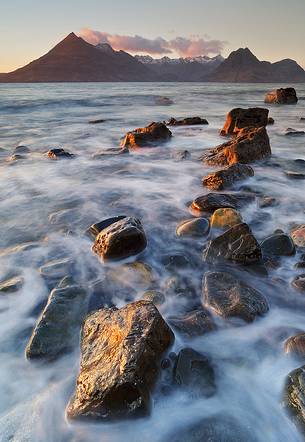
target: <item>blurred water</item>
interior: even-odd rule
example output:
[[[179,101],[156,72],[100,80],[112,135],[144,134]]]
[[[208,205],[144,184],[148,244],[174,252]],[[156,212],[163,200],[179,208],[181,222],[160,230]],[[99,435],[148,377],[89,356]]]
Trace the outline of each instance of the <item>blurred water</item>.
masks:
[[[192,400],[180,392],[162,397],[156,390],[151,418],[117,424],[78,425],[66,422],[64,411],[75,381],[79,360],[78,350],[50,364],[29,363],[25,360],[24,349],[32,329],[50,291],[37,269],[52,259],[72,258],[79,281],[85,285],[104,276],[104,266],[91,251],[91,241],[83,234],[89,225],[110,216],[123,214],[140,217],[148,237],[148,247],[140,258],[154,268],[161,288],[170,274],[164,267],[162,257],[170,253],[185,253],[196,265],[182,270],[196,292],[195,301],[200,303],[200,284],[205,268],[200,259],[205,240],[187,241],[175,238],[175,228],[178,222],[189,217],[188,202],[207,191],[201,187],[201,177],[209,171],[197,159],[204,149],[215,146],[223,141],[218,134],[228,111],[234,107],[264,106],[264,93],[276,85],[178,84],[78,84],[0,85],[0,214],[1,219],[0,252],[0,281],[13,274],[23,275],[26,284],[15,294],[1,296],[0,305],[0,441],[58,442],[63,441],[159,441],[168,433],[200,418],[220,412],[231,412],[261,442],[300,441],[300,436],[281,408],[281,393],[285,375],[299,364],[283,354],[282,343],[275,337],[281,328],[304,329],[305,300],[288,285],[297,272],[293,267],[298,257],[283,259],[279,269],[272,271],[268,280],[247,275],[247,281],[265,294],[271,307],[268,315],[251,325],[237,327],[217,318],[219,331],[186,343],[179,337],[175,341],[174,351],[187,344],[210,355],[216,368],[218,395],[206,400]],[[251,226],[258,239],[262,239],[279,227],[287,232],[292,222],[304,222],[305,196],[303,180],[288,180],[283,171],[298,167],[291,161],[295,159],[305,159],[305,137],[291,138],[283,135],[288,127],[304,131],[305,101],[301,100],[297,106],[269,106],[275,125],[268,127],[273,153],[272,161],[254,166],[255,174],[247,183],[262,194],[279,198],[280,204],[274,208],[258,209],[255,203],[243,210],[242,215]],[[174,128],[172,140],[165,145],[122,156],[94,159],[92,155],[105,148],[117,147],[125,132],[150,122],[196,115],[209,119],[209,126]],[[70,161],[50,161],[43,154],[52,147],[62,147],[78,156]],[[166,318],[188,307],[185,299],[169,298],[160,310]],[[13,162],[7,160],[17,145],[25,145],[32,150],[26,159]],[[193,160],[175,161],[172,154],[185,148],[191,152]],[[170,106],[155,105],[157,96],[167,96],[175,103]],[[141,290],[136,288],[130,294],[130,300],[141,298]],[[15,245],[32,242],[32,246],[16,252]],[[118,293],[115,302],[121,307],[127,300]],[[305,86],[296,85],[298,95],[305,98]],[[105,123],[94,125],[87,124],[92,119],[105,119]]]

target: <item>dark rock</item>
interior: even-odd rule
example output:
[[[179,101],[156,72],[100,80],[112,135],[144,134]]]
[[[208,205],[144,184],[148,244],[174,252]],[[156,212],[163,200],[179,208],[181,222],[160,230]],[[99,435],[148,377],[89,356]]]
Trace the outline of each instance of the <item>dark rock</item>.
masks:
[[[305,131],[289,130],[287,128],[287,133],[286,131],[285,136],[296,137],[303,136],[305,135]]]
[[[19,145],[21,146],[17,146],[14,150],[14,154],[26,154],[31,152],[29,148],[27,146]]]
[[[274,125],[275,121],[272,117],[269,117],[268,119],[268,123],[266,124],[270,125]]]
[[[213,212],[220,208],[228,208],[239,209],[254,201],[255,197],[251,196],[251,195],[219,193],[210,193],[197,197],[192,203],[192,208],[199,211],[204,212]]]
[[[137,301],[118,310],[114,308],[100,310],[87,317],[84,323],[82,332],[80,373],[78,377],[75,394],[71,399],[67,409],[68,418],[101,420],[141,416],[147,414],[150,408],[150,392],[154,385],[157,378],[162,355],[169,347],[174,339],[173,334],[154,305],[145,301]]]
[[[305,359],[305,333],[304,332],[298,334],[294,336],[289,337],[285,342],[284,348],[285,352],[294,356],[300,359]]]
[[[169,324],[176,330],[186,337],[190,338],[202,335],[215,330],[216,326],[209,312],[205,308],[200,310],[193,311],[183,316],[179,317],[170,317],[168,320]]]
[[[47,281],[48,281],[50,286],[56,284],[63,278],[68,275],[73,274],[74,269],[74,265],[73,261],[69,258],[61,259],[50,261],[40,267],[39,271],[42,277]]]
[[[304,292],[305,292],[305,274],[301,274],[297,276],[296,276],[291,283],[294,288],[299,291]]]
[[[153,122],[144,128],[139,128],[127,133],[124,139],[121,144],[121,147],[128,147],[133,148],[149,146],[150,145],[157,142],[166,141],[170,139],[172,135],[171,131],[167,128],[165,124]]]
[[[98,234],[104,229],[108,227],[112,224],[117,223],[115,222],[120,221],[125,218],[127,217],[125,216],[117,216],[109,218],[108,218],[104,220],[97,223],[92,224],[88,229],[86,232],[86,233],[94,239],[95,239]]]
[[[58,149],[52,149],[47,152],[47,156],[52,159],[63,159],[72,158],[74,155],[68,152],[61,148],[56,148]]]
[[[166,106],[174,104],[173,100],[167,97],[160,96],[155,98],[155,102],[157,105]]]
[[[161,257],[161,262],[167,270],[185,269],[191,266],[191,262],[189,258],[185,254],[181,253],[174,253],[170,254],[166,254]]]
[[[276,104],[297,104],[298,100],[295,89],[293,88],[282,88],[280,89],[276,89],[272,91],[268,92],[265,98],[265,103]]]
[[[111,157],[124,154],[129,154],[129,150],[126,146],[125,148],[119,148],[121,149],[115,148],[109,148],[99,151],[92,156],[93,159],[101,159],[106,158],[110,156]]]
[[[186,220],[182,222],[177,226],[176,231],[177,236],[182,237],[186,236],[191,237],[202,237],[208,234],[210,225],[208,220],[205,218],[196,218],[192,219]]]
[[[154,305],[159,306],[160,306],[166,302],[166,299],[163,293],[160,292],[155,290],[147,290],[143,295],[142,299],[148,301],[152,302]]]
[[[286,411],[290,416],[295,425],[300,429],[303,434],[305,433],[305,394],[304,390],[305,380],[305,366],[296,369],[289,373],[285,383],[283,395],[283,404]]]
[[[146,248],[147,242],[145,233],[141,223],[137,218],[126,217],[116,222],[111,224],[100,232],[95,239],[95,242],[92,248],[93,251],[105,259],[122,259],[140,253]]]
[[[77,343],[79,338],[79,331],[84,317],[87,311],[87,299],[85,290],[77,286],[72,286],[62,289],[54,289],[50,294],[47,304],[38,320],[26,349],[26,355],[28,359],[45,358],[43,359],[51,360],[58,357],[64,353],[73,349]]]
[[[285,234],[274,234],[265,239],[261,244],[261,249],[264,255],[269,256],[291,256],[295,254],[295,247],[291,237]]]
[[[203,285],[203,300],[204,304],[213,310],[217,314],[225,318],[232,317],[238,317],[248,322],[253,321],[258,316],[264,315],[269,309],[266,298],[258,291],[239,280],[229,273],[219,272],[209,272],[204,276]]]
[[[253,176],[254,176],[254,172],[252,168],[248,165],[236,163],[224,169],[211,173],[203,178],[202,181],[203,185],[213,190],[221,190],[232,187],[235,182],[241,181]]]
[[[278,205],[278,200],[275,198],[273,197],[263,196],[258,198],[258,207],[261,208],[276,207],[274,206]]]
[[[269,110],[264,108],[251,108],[247,109],[239,108],[235,108],[230,111],[227,115],[226,121],[224,126],[220,134],[224,136],[229,135],[236,135],[245,128],[258,128],[267,126],[268,122],[268,118]]]
[[[165,124],[171,126],[176,126],[195,125],[207,125],[209,124],[207,120],[197,116],[198,117],[190,117],[184,118],[180,120],[174,119],[176,118],[172,118]]]
[[[210,241],[204,253],[204,258],[206,262],[213,264],[213,263],[229,261],[239,264],[248,265],[260,262],[262,257],[260,246],[251,231],[248,225],[244,223],[233,226],[221,235]]]
[[[3,294],[16,292],[23,286],[24,280],[23,278],[19,276],[16,276],[0,282],[0,292],[1,296]]]
[[[173,158],[177,161],[187,160],[191,158],[191,153],[187,150],[182,150],[180,151],[174,152],[172,155]]]
[[[292,171],[287,171],[289,170],[283,172],[285,173],[285,174],[288,178],[293,179],[298,179],[302,180],[305,179],[305,174],[300,172]]]
[[[107,120],[103,119],[97,119],[93,120],[91,120],[90,119],[89,124],[98,124],[103,123]]]
[[[305,269],[305,261],[301,261],[297,262],[294,266],[295,269]]]
[[[173,374],[175,383],[189,391],[192,396],[197,397],[210,397],[216,392],[215,377],[214,369],[209,359],[204,355],[199,353],[191,348],[184,348],[179,353],[174,368]]]
[[[271,157],[271,150],[269,138],[265,127],[261,127],[259,128],[253,128],[242,130],[238,136],[227,142],[220,145],[213,149],[209,150],[202,155],[201,159],[205,164],[213,166],[216,165],[223,165],[228,166],[237,163],[246,164]]]
[[[180,297],[184,297],[188,299],[196,297],[196,289],[191,279],[184,276],[178,274],[167,279],[164,283],[164,291],[166,295],[170,295]]]

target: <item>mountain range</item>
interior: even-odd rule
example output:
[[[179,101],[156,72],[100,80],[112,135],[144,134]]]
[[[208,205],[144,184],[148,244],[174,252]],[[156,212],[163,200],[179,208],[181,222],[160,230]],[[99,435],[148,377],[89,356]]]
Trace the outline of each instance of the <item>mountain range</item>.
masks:
[[[116,51],[107,43],[94,46],[74,34],[71,33],[46,54],[23,67],[12,72],[0,74],[0,82],[10,83],[61,82],[149,82],[162,81],[171,82],[175,81],[198,82],[277,82],[288,83],[305,82],[305,71],[293,60],[287,59],[274,63],[259,60],[248,48],[240,49],[231,53],[227,59],[219,55],[212,58],[204,56],[198,57],[173,59],[166,57],[155,59],[149,56],[133,56],[123,51]]]

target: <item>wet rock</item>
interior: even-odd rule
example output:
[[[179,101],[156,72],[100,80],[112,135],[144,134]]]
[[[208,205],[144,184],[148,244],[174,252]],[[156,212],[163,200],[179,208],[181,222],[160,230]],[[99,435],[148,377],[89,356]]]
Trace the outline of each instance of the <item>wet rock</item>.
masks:
[[[213,172],[208,175],[202,179],[203,185],[213,190],[221,190],[232,187],[234,183],[244,180],[250,177],[254,176],[254,171],[250,166],[243,164],[237,163],[224,169]]]
[[[126,146],[125,148],[119,148],[121,149],[116,148],[112,148],[104,149],[93,154],[92,158],[95,159],[101,159],[114,156],[125,154],[129,154],[129,150]]]
[[[188,313],[183,316],[177,317],[170,317],[168,320],[169,324],[176,330],[186,337],[189,338],[201,336],[216,329],[216,326],[209,312],[205,309],[202,309],[194,311]]]
[[[2,249],[0,249],[0,257],[4,256],[8,256],[17,254],[17,255],[25,253],[38,248],[41,247],[41,243],[32,241],[34,242],[30,242],[14,245],[16,246],[9,247]]]
[[[21,276],[16,276],[0,282],[0,292],[1,296],[3,294],[12,293],[16,292],[23,286],[24,280]]]
[[[290,416],[295,425],[301,430],[304,435],[305,431],[305,393],[304,389],[305,381],[305,366],[296,369],[289,373],[285,383],[283,395],[283,405],[286,411]]]
[[[107,120],[103,119],[94,119],[96,120],[91,120],[87,123],[92,124],[98,124],[103,123]]]
[[[235,108],[230,111],[227,115],[225,124],[220,134],[224,136],[229,135],[237,135],[242,129],[252,127],[250,128],[255,128],[265,127],[268,123],[268,118],[269,110],[264,108],[251,108],[247,109],[239,108]]]
[[[166,106],[174,104],[173,100],[167,97],[160,96],[155,98],[155,102],[157,105]]]
[[[78,286],[72,286],[65,288],[55,289],[51,291],[47,304],[38,320],[26,349],[26,355],[28,359],[44,359],[51,360],[56,358],[64,353],[72,350],[78,342],[80,329],[82,321],[87,311],[87,299],[85,290]]]
[[[261,208],[276,207],[274,206],[278,205],[278,200],[275,198],[273,197],[263,196],[258,198],[258,207]]]
[[[301,261],[297,262],[294,266],[295,269],[305,269],[305,261]]]
[[[157,378],[162,355],[169,347],[174,339],[173,334],[154,305],[146,301],[140,301],[129,304],[118,310],[114,308],[100,310],[87,317],[84,323],[82,332],[80,373],[78,377],[75,394],[71,399],[67,409],[68,418],[103,420],[141,416],[147,414],[150,408],[150,392],[154,385]]]
[[[121,216],[117,216],[109,218],[108,218],[97,223],[92,224],[86,231],[87,235],[95,239],[98,234],[104,229],[117,222],[127,217],[124,215]]]
[[[292,287],[299,291],[304,292],[305,292],[305,274],[301,274],[297,276],[292,280]]]
[[[205,164],[213,166],[216,165],[231,165],[237,163],[246,164],[268,158],[271,156],[271,150],[269,138],[265,127],[258,128],[243,129],[238,136],[227,142],[220,145],[213,149],[209,150],[202,155],[201,159]]]
[[[305,131],[292,130],[287,129],[286,134],[285,132],[285,136],[294,137],[298,137],[303,136],[305,135]]]
[[[291,256],[295,254],[295,247],[291,237],[285,234],[274,234],[265,239],[261,244],[261,249],[264,255],[269,256]]]
[[[286,170],[288,171],[284,171],[285,174],[288,178],[293,179],[301,179],[301,180],[305,179],[305,174],[300,172],[292,171]]]
[[[209,221],[205,218],[194,218],[196,219],[192,219],[186,220],[182,222],[177,226],[176,231],[177,236],[181,237],[185,236],[192,237],[201,237],[207,235],[209,231]]]
[[[184,118],[180,120],[174,119],[176,118],[171,118],[166,124],[170,126],[176,126],[195,125],[207,125],[209,124],[207,120],[197,116],[195,117],[190,117]]]
[[[270,125],[274,125],[275,121],[272,117],[269,117],[268,119],[268,123],[266,124]]]
[[[257,241],[253,235],[248,225],[244,223],[234,226],[221,235],[210,241],[203,255],[205,261],[212,264],[215,263],[229,261],[238,264],[248,265],[260,262],[262,257],[261,249]]]
[[[128,147],[133,148],[149,146],[150,145],[157,142],[166,141],[170,139],[172,135],[171,131],[167,128],[165,124],[153,122],[144,128],[139,128],[127,133],[124,139],[121,144],[121,147]]]
[[[156,276],[153,271],[153,270],[148,264],[138,261],[121,265],[111,268],[107,271],[106,276],[111,281],[120,286],[128,286],[137,289],[145,289],[152,285],[156,280]]]
[[[254,436],[245,428],[236,421],[237,420],[229,415],[223,414],[215,415],[205,418],[200,421],[182,428],[177,429],[166,437],[162,442],[169,442],[167,441],[176,442],[255,442],[256,440]]]
[[[57,149],[52,149],[47,152],[47,156],[52,159],[65,159],[72,158],[74,155],[68,152],[61,148],[55,148]]]
[[[180,151],[174,152],[172,155],[173,158],[177,161],[187,160],[191,158],[191,153],[187,150],[182,150]]]
[[[92,250],[104,259],[123,259],[137,254],[141,252],[146,248],[147,242],[145,233],[141,223],[137,218],[126,217],[112,224],[100,231],[100,233],[96,236],[94,245],[93,245]]]
[[[220,208],[222,209],[217,209],[213,214],[211,220],[211,226],[212,228],[223,229],[229,228],[237,224],[243,223],[242,222],[242,218],[240,214],[237,210],[230,208]]]
[[[247,322],[251,322],[256,319],[256,317],[266,314],[269,309],[266,298],[258,291],[239,280],[229,273],[221,272],[209,272],[205,274],[203,282],[203,303],[210,308],[217,314],[225,318],[236,317],[243,319]]]
[[[26,156],[21,154],[14,154],[7,158],[8,163],[9,162],[13,162],[11,163],[26,159]]]
[[[214,369],[208,357],[190,348],[184,348],[179,353],[174,368],[173,376],[176,384],[186,389],[193,397],[211,397],[216,391],[215,376]]]
[[[165,280],[163,289],[166,295],[177,297],[183,297],[189,300],[197,297],[197,291],[192,280],[184,276],[178,275],[174,275],[176,276],[172,276]]]
[[[284,347],[285,353],[291,354],[292,355],[300,359],[304,359],[305,357],[305,333],[298,333],[297,335],[289,337],[285,342]]]
[[[148,301],[152,302],[154,305],[159,306],[160,306],[166,302],[166,299],[163,293],[160,292],[155,290],[148,290],[143,294],[142,299]]]
[[[292,229],[290,233],[291,233],[291,237],[294,243],[297,247],[305,247],[305,225],[301,225]]]
[[[293,88],[279,88],[281,89],[276,89],[272,91],[268,92],[265,98],[265,103],[276,104],[297,104],[298,100],[295,89]]]
[[[184,269],[190,267],[191,267],[191,262],[188,256],[182,253],[173,253],[171,254],[166,254],[162,256],[161,257],[161,262],[167,270],[171,270],[173,271],[179,269]]]
[[[200,196],[192,202],[192,208],[199,211],[204,212],[213,212],[220,208],[226,208],[239,209],[254,201],[256,198],[250,195],[221,193],[208,193],[208,194]]]
[[[27,154],[31,152],[29,148],[28,147],[23,145],[20,145],[15,148],[13,153],[16,154]]]
[[[73,261],[69,258],[59,259],[50,261],[40,267],[39,271],[42,277],[45,278],[50,285],[54,285],[67,275],[73,274],[74,270],[74,265]]]

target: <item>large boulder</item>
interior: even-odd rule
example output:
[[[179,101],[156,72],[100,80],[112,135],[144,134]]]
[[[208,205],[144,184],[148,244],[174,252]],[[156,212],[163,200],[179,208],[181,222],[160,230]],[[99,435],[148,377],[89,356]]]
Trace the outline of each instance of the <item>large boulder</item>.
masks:
[[[305,366],[296,369],[289,373],[285,383],[283,395],[283,404],[285,409],[290,416],[293,421],[302,432],[305,435],[305,392],[304,388],[305,382]]]
[[[133,131],[126,134],[121,144],[122,148],[128,147],[129,148],[133,148],[149,146],[157,142],[166,141],[171,138],[172,134],[171,132],[164,123],[156,122],[152,122],[146,127],[142,128],[138,128]]]
[[[170,119],[166,124],[170,126],[176,126],[195,125],[207,125],[209,124],[207,120],[197,116],[195,117],[187,117],[180,120],[178,120],[174,118],[170,118]]]
[[[238,264],[248,265],[257,263],[261,261],[262,255],[260,247],[257,241],[253,235],[248,225],[244,223],[234,226],[221,235],[210,241],[204,253],[204,260],[209,263],[213,264],[219,262],[224,262],[229,261]]]
[[[237,135],[242,129],[251,127],[252,128],[258,128],[267,126],[268,122],[268,118],[269,110],[264,108],[250,108],[246,109],[240,108],[233,109],[227,114],[226,121],[222,130],[221,131],[221,135]]]
[[[261,127],[259,128],[253,128],[241,130],[238,136],[233,138],[233,139],[214,148],[203,154],[201,158],[205,164],[214,166],[215,165],[231,165],[237,163],[245,164],[250,163],[267,158],[271,156],[271,150],[269,138],[265,127]]]
[[[145,233],[141,223],[137,218],[126,217],[112,224],[100,231],[100,232],[96,237],[92,250],[104,259],[122,259],[140,253],[146,248],[147,242]]]
[[[293,88],[279,88],[281,89],[276,89],[271,91],[266,94],[265,99],[265,103],[276,104],[297,104],[298,100],[295,89]]]
[[[231,274],[223,272],[209,272],[205,274],[203,282],[203,301],[204,305],[212,309],[217,314],[225,318],[233,317],[237,317],[249,322],[253,321],[256,317],[267,313],[269,309],[266,298],[259,292],[236,278]]]
[[[79,337],[79,333],[83,319],[87,311],[87,306],[88,302],[85,290],[77,286],[70,286],[68,287],[55,289],[51,292],[46,306],[41,314],[33,331],[26,349],[26,357],[29,359],[41,359],[52,360],[73,349],[77,344]]]
[[[115,308],[99,310],[86,318],[82,329],[80,371],[76,386],[76,390],[67,408],[67,418],[79,419],[83,418],[99,420],[141,416],[147,414],[150,408],[150,392],[158,376],[161,357],[171,344],[174,338],[173,334],[152,302],[138,301],[127,305],[119,310]]]
[[[241,181],[253,176],[254,176],[254,171],[250,166],[243,164],[236,163],[224,169],[213,172],[204,177],[203,177],[202,181],[203,185],[213,190],[221,190],[232,187],[235,182]]]
[[[196,211],[209,213],[221,208],[226,208],[239,209],[254,201],[255,197],[253,195],[243,194],[216,193],[215,193],[210,193],[197,197],[192,203],[191,208]]]

